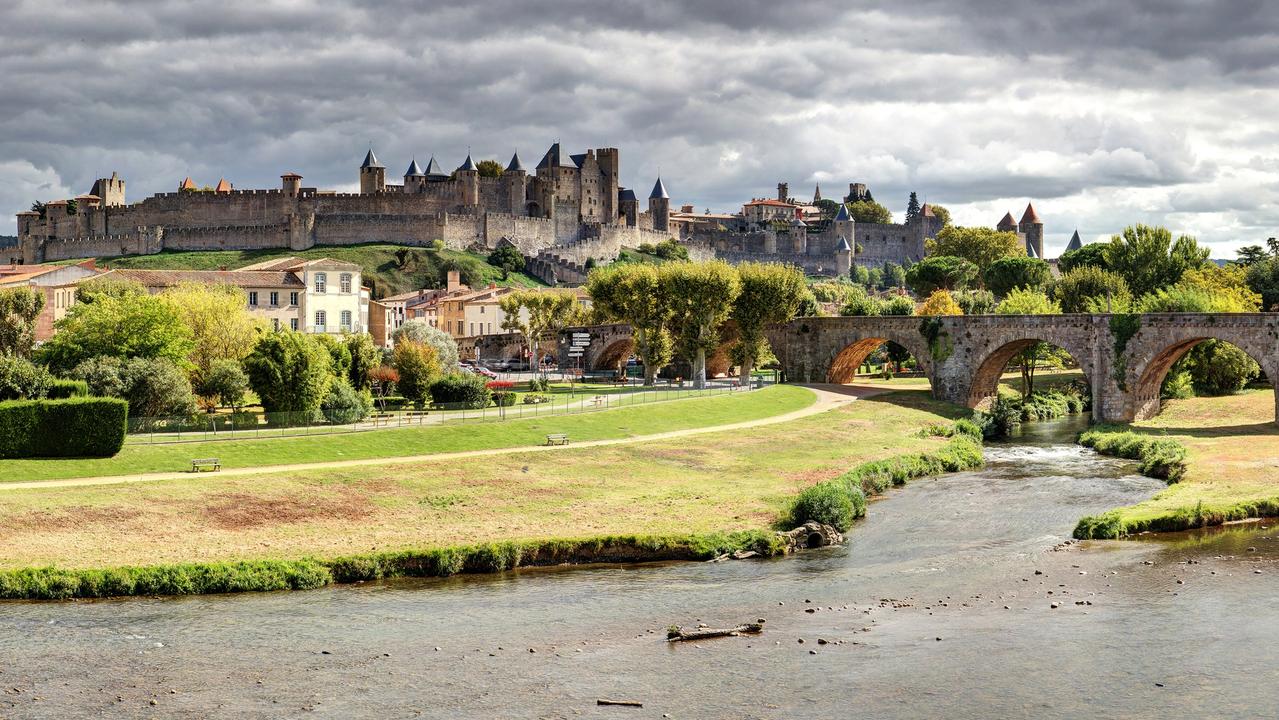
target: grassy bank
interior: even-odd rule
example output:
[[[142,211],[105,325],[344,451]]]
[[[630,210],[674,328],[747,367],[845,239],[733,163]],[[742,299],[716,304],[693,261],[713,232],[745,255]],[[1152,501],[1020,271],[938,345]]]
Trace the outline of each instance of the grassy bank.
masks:
[[[544,285],[540,281],[521,272],[504,275],[502,270],[488,264],[484,256],[451,250],[435,250],[388,244],[374,243],[348,246],[320,246],[298,251],[288,249],[164,252],[158,254],[98,259],[101,263],[113,268],[210,270],[224,267],[233,269],[275,258],[294,256],[310,259],[329,258],[355,263],[361,266],[365,283],[372,287],[375,299],[425,287],[441,287],[445,269],[460,269],[464,280],[474,287],[481,287],[493,282],[501,286],[532,287]]]
[[[761,550],[762,534],[806,487],[845,475],[849,468],[902,455],[933,456],[953,440],[920,431],[967,414],[965,410],[930,400],[925,393],[908,391],[862,400],[824,413],[777,425],[636,444],[495,456],[464,463],[427,462],[370,466],[303,473],[291,472],[140,484],[9,491],[0,495],[0,566],[9,588],[54,588],[41,593],[92,593],[94,587],[175,588],[185,592],[283,588],[398,575],[428,574],[564,562],[676,559],[697,559],[744,546]]]
[[[342,434],[149,445],[128,444],[112,458],[0,460],[0,482],[128,475],[157,472],[173,472],[188,469],[191,458],[219,457],[224,468],[251,467],[390,457],[538,445],[543,443],[547,433],[568,433],[573,441],[612,439],[745,421],[787,413],[813,404],[812,392],[793,386],[776,386],[746,394],[680,400],[582,414],[463,424],[431,425]]]
[[[1175,531],[1249,518],[1279,516],[1279,428],[1274,425],[1274,395],[1270,389],[1258,389],[1231,396],[1167,401],[1159,417],[1120,428],[1103,428],[1105,450],[1140,460],[1154,476],[1160,464],[1173,468],[1170,474],[1181,479],[1149,500],[1081,520],[1075,532],[1076,537],[1113,538],[1145,531]],[[1184,472],[1175,470],[1179,460],[1175,445],[1184,448]]]

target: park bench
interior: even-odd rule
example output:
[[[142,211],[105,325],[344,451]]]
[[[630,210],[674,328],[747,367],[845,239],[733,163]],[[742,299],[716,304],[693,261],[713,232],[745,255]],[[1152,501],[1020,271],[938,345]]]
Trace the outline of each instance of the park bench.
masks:
[[[217,472],[220,468],[220,459],[216,458],[204,458],[202,459],[191,459],[192,472],[200,472],[200,469],[204,467],[208,467]]]
[[[567,445],[569,442],[568,434],[564,433],[554,433],[546,435],[546,445]]]
[[[599,406],[607,403],[607,397],[602,395],[597,395],[592,398],[590,402],[593,405],[598,407]]]

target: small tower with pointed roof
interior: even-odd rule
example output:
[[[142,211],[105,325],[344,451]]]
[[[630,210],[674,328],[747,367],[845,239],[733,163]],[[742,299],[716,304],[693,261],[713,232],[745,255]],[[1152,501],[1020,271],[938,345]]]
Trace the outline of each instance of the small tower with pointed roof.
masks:
[[[853,257],[853,251],[852,246],[846,236],[838,236],[835,250],[836,268],[836,274],[841,277],[848,276],[851,270]]]
[[[998,231],[1005,232],[1018,232],[1017,224],[1010,212],[1006,212],[1005,216],[997,223],[996,228]]]
[[[1044,224],[1035,211],[1033,204],[1029,203],[1018,225],[1017,229],[1020,234],[1024,235],[1027,254],[1033,257],[1043,258],[1043,248]],[[1032,246],[1034,251],[1033,256],[1031,252]]]
[[[659,232],[669,232],[670,227],[669,220],[669,211],[670,199],[666,189],[659,176],[650,194],[648,201],[648,210],[652,224],[652,229]]]
[[[420,192],[425,182],[425,173],[413,157],[410,166],[406,169],[403,178],[403,191],[406,193],[416,193]]]
[[[1076,228],[1064,252],[1068,252],[1082,249],[1083,245],[1077,229]]]
[[[823,199],[821,193],[820,188],[820,184],[815,184],[815,189],[813,199],[813,205],[819,202]]]
[[[507,196],[507,201],[510,209],[510,213],[519,216],[526,215],[528,211],[527,202],[527,192],[528,174],[516,151],[512,156],[502,175],[500,180]]]
[[[842,202],[832,223],[833,234],[837,237],[842,237],[848,240],[850,245],[855,242],[855,224],[846,206]]]
[[[461,189],[461,201],[464,206],[473,207],[479,205],[479,172],[469,152],[465,160],[455,171],[455,177]]]
[[[638,199],[634,190],[627,188],[621,188],[618,193],[619,218],[623,220],[626,226],[632,228],[637,227],[638,223],[639,207]]]
[[[371,147],[359,169],[360,194],[373,194],[381,192],[385,189],[385,168],[378,160]]]

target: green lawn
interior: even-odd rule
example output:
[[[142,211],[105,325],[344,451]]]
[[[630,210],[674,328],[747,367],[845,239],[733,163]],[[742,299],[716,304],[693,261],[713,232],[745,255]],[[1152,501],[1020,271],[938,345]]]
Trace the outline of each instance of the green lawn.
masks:
[[[503,278],[503,270],[487,264],[485,256],[450,250],[434,250],[390,244],[373,243],[349,246],[317,246],[300,252],[287,249],[167,252],[150,255],[99,258],[101,264],[117,268],[210,270],[226,267],[232,269],[274,258],[294,256],[310,259],[329,258],[360,264],[363,269],[364,282],[373,289],[375,299],[422,288],[441,287],[445,268],[461,269],[464,281],[477,288],[494,282],[500,286],[533,287],[544,285],[540,281],[523,273],[512,273]]]
[[[383,430],[321,436],[146,445],[126,445],[116,457],[100,459],[46,459],[0,460],[0,482],[170,472],[188,469],[192,458],[218,457],[227,468],[417,455],[434,453],[537,445],[544,442],[546,433],[567,433],[576,441],[620,438],[745,421],[790,412],[813,404],[813,393],[795,386],[777,386],[738,395],[688,399],[574,415]]]
[[[512,453],[465,460],[414,461],[343,468],[200,477],[132,484],[0,491],[0,568],[42,566],[83,567],[274,558],[327,557],[490,542],[634,535],[685,536],[691,533],[767,529],[796,492],[866,461],[937,448],[947,441],[918,431],[968,411],[929,399],[925,391],[904,391],[861,400],[825,412],[778,424],[630,444],[567,449],[550,453]],[[804,389],[785,386],[737,397],[673,402],[630,415],[625,410],[564,419],[584,422],[580,436],[608,436],[743,419],[806,405],[813,396]],[[525,431],[511,423],[461,429],[487,433],[486,441],[507,443],[506,435]],[[391,432],[381,436],[425,439],[425,435]],[[396,451],[422,451],[423,446],[406,443]]]

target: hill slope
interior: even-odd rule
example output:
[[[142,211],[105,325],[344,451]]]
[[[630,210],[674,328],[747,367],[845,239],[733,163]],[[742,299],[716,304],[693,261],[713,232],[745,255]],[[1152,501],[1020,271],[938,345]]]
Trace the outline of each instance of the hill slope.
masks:
[[[523,273],[512,273],[503,278],[503,270],[488,264],[482,255],[450,250],[436,250],[379,243],[362,245],[314,247],[303,251],[292,251],[287,249],[165,252],[152,255],[129,256],[99,259],[100,265],[113,268],[210,270],[223,267],[234,269],[273,258],[295,256],[309,259],[330,258],[359,264],[363,269],[364,281],[372,290],[375,299],[422,288],[443,287],[447,270],[459,270],[463,282],[476,288],[495,282],[498,286],[535,287],[544,285],[540,281]]]

